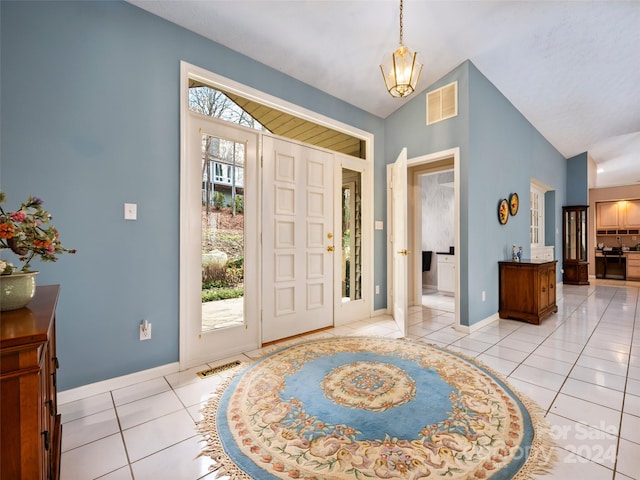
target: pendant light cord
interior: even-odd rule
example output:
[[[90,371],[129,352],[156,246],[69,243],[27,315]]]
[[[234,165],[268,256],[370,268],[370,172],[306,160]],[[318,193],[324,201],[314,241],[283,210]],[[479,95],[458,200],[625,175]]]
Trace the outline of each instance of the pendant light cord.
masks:
[[[403,45],[403,0],[400,0],[400,45]]]

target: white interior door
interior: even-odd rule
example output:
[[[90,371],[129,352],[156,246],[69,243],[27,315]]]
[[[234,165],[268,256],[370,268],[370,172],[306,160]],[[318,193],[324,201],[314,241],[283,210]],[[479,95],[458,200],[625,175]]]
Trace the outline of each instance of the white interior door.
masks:
[[[404,147],[395,163],[389,166],[388,172],[390,179],[390,192],[389,197],[391,201],[391,235],[390,240],[392,260],[392,286],[391,290],[392,300],[392,314],[402,335],[406,335],[407,327],[408,292],[407,288],[408,274],[408,257],[410,253],[407,249],[408,244],[407,203],[407,151]]]
[[[263,300],[262,323],[262,342],[268,342],[315,330],[333,325],[333,271],[335,240],[333,232],[334,196],[334,156],[330,153],[303,145],[264,135],[263,140],[263,230],[262,241],[263,261],[262,280]]]

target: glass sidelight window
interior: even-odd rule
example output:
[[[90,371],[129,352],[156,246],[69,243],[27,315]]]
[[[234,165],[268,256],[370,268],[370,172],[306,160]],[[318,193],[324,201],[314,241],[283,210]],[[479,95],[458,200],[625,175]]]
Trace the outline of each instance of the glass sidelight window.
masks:
[[[201,217],[202,239],[202,332],[244,324],[244,246],[245,242],[244,221],[244,186],[245,144],[202,133],[202,206]]]
[[[362,184],[361,173],[343,167],[342,172],[342,296],[343,302],[362,299],[362,217],[361,212]]]

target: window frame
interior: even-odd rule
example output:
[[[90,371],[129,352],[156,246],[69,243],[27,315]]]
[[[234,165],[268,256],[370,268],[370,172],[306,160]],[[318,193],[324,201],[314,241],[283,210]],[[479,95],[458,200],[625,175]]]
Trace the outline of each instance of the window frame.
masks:
[[[532,248],[545,246],[545,195],[546,191],[543,187],[532,182],[530,186],[530,243]],[[538,218],[537,226],[533,223],[534,216]],[[537,232],[537,242],[534,242],[534,232]]]

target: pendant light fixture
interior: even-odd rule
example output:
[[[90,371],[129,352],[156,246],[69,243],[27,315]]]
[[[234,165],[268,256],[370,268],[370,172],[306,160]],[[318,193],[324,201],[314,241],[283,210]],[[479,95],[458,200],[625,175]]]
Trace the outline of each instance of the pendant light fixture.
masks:
[[[400,0],[400,45],[392,54],[390,60],[384,65],[380,66],[388,92],[394,97],[405,97],[414,92],[422,69],[423,65],[417,62],[417,52],[413,52],[403,44],[403,0]]]

